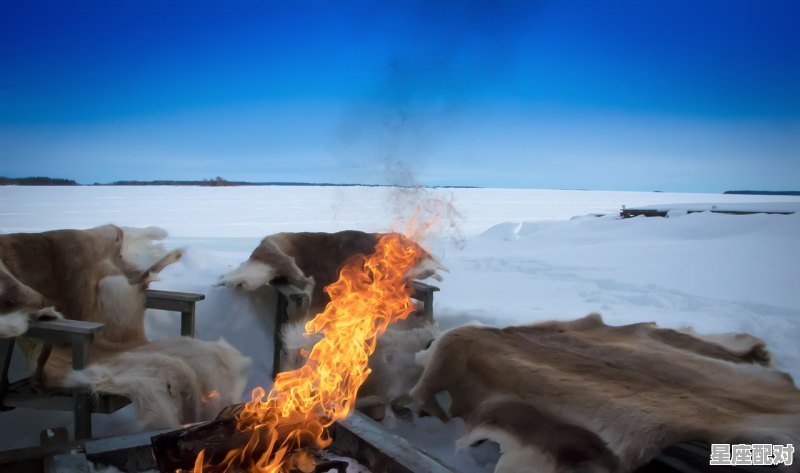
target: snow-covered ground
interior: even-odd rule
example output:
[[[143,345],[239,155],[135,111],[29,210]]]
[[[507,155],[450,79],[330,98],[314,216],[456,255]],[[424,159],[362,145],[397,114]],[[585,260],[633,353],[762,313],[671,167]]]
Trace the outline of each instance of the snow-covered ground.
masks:
[[[64,228],[84,228],[107,223],[130,226],[160,225],[170,232],[166,247],[186,246],[185,259],[165,270],[155,288],[200,292],[208,297],[198,305],[197,336],[211,340],[222,336],[254,360],[249,387],[268,384],[271,364],[272,326],[264,293],[246,294],[212,286],[218,276],[242,263],[264,235],[281,231],[388,230],[393,223],[412,214],[415,204],[450,203],[434,207],[453,211],[442,218],[429,244],[450,269],[433,306],[442,329],[476,320],[495,325],[528,323],[541,320],[576,318],[596,310],[612,325],[653,320],[666,327],[690,325],[701,332],[747,331],[766,340],[780,367],[800,380],[800,293],[795,276],[800,265],[800,197],[696,194],[498,189],[447,189],[418,191],[369,187],[246,187],[224,188],[176,187],[0,187],[0,232],[30,232]],[[464,471],[491,471],[490,466],[479,467],[469,455],[454,452],[452,442],[460,428],[458,423],[446,427],[428,418],[409,426],[399,421],[394,429]],[[70,424],[69,413],[33,413],[21,409],[0,413],[0,450],[35,443],[42,428]],[[792,215],[733,215],[702,213],[661,218],[618,219],[621,205],[691,208],[695,206],[799,211]],[[108,417],[95,416],[95,434],[108,435],[125,432],[132,413],[129,408]],[[148,331],[154,338],[178,333],[178,320],[172,315],[154,311],[148,314]]]

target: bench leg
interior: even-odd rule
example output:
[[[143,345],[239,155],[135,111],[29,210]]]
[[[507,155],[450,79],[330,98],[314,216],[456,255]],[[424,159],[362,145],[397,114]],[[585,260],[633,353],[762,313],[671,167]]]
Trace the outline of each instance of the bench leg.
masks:
[[[190,337],[195,338],[195,303],[191,303],[189,310],[181,312],[181,335]]]
[[[90,439],[92,434],[91,415],[91,393],[89,389],[85,388],[75,388],[73,396],[74,398],[74,417],[75,439]],[[88,342],[85,338],[75,336],[72,340],[72,365],[74,370],[83,370],[88,362],[88,350],[89,346]]]
[[[287,297],[279,291],[274,290],[276,305],[275,310],[274,347],[272,377],[274,380],[280,370],[280,360],[283,342],[281,334],[283,327],[288,321],[288,310],[289,302]]]
[[[305,294],[294,294],[288,295],[273,287],[275,296],[275,321],[274,344],[273,371],[272,377],[275,378],[280,370],[280,359],[283,342],[281,335],[284,325],[288,323],[289,319],[289,309],[292,308],[294,315],[297,319],[304,320],[310,302],[308,298]]]
[[[0,411],[4,410],[4,402],[7,391],[9,382],[8,377],[8,373],[13,353],[15,338],[4,338],[0,340],[0,363],[2,363],[2,373],[0,373]]]
[[[429,291],[430,292],[425,292],[424,297],[423,304],[424,316],[425,320],[430,321],[428,322],[433,322],[433,292]]]

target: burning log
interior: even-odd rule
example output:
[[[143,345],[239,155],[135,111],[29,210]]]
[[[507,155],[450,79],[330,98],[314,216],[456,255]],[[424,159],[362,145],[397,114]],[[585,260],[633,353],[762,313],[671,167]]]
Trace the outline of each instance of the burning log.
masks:
[[[238,430],[237,425],[237,417],[245,407],[244,403],[229,406],[222,410],[215,420],[191,426],[183,429],[165,433],[152,438],[152,447],[157,466],[161,472],[195,471],[198,457],[202,458],[204,464],[220,465],[219,471],[223,471],[231,452],[240,451],[247,452],[247,456],[256,459],[268,454],[268,446],[273,443],[267,438],[270,434],[268,429],[260,429]],[[290,457],[287,470],[308,473],[315,471],[328,471],[333,468],[340,468],[338,461],[303,461],[301,452],[312,453],[313,442],[297,445],[297,454]],[[217,471],[213,466],[205,466],[202,471],[209,472]],[[281,429],[282,433],[290,433],[295,426]],[[254,443],[252,436],[265,436]],[[247,446],[252,442],[257,448],[248,450]]]
[[[325,452],[312,448],[301,450],[309,455],[317,463],[307,471],[287,468],[283,470],[291,473],[304,472],[326,473],[333,469],[340,473],[346,473],[349,464],[357,462],[374,472],[391,473],[449,473],[453,471],[428,455],[421,452],[405,440],[390,433],[380,424],[355,411],[350,418],[337,422],[332,429],[332,443]],[[231,405],[213,421],[188,427],[152,438],[152,450],[159,470],[163,473],[173,473],[193,470],[198,452],[205,451],[212,455],[223,455],[230,448],[241,443],[241,438],[224,437],[231,424],[227,423],[244,405]],[[246,471],[233,469],[228,472]],[[203,471],[219,471],[212,468]]]
[[[222,460],[231,449],[244,447],[252,432],[237,432],[235,415],[242,409],[243,403],[224,408],[215,420],[152,437],[152,447],[157,466],[161,472],[191,471],[194,467],[195,462],[200,453],[205,452],[206,457]]]

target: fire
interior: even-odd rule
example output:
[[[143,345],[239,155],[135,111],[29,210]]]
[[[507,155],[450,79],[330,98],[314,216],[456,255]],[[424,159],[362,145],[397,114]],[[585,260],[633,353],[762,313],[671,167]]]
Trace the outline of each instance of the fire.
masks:
[[[380,239],[372,256],[356,256],[341,269],[339,280],[325,288],[332,300],[323,311],[305,325],[308,333],[322,333],[325,337],[313,347],[304,366],[297,370],[279,373],[269,394],[257,387],[237,419],[237,431],[251,433],[245,446],[228,452],[221,462],[211,464],[201,452],[195,463],[194,472],[224,472],[243,471],[263,473],[279,473],[294,468],[306,471],[308,459],[292,453],[298,448],[311,447],[326,448],[331,442],[326,429],[336,421],[347,417],[354,408],[357,391],[369,375],[368,358],[375,351],[377,337],[384,332],[390,323],[407,317],[415,309],[410,299],[412,291],[408,284],[406,273],[416,265],[423,256],[421,248],[411,240],[397,233],[390,233]]]

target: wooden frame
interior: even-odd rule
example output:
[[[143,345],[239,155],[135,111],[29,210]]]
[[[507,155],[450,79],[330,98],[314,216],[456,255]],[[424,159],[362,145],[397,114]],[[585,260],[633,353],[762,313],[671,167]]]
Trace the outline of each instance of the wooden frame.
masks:
[[[72,410],[74,414],[75,439],[91,439],[91,413],[111,413],[130,403],[127,398],[115,395],[101,395],[93,396],[88,388],[61,389],[55,394],[42,394],[33,389],[29,377],[9,384],[8,375],[15,339],[0,339],[0,362],[2,362],[2,377],[0,377],[0,411],[21,407],[62,410]],[[85,368],[88,362],[88,351],[95,333],[104,324],[67,319],[62,320],[34,322],[23,336],[42,339],[50,342],[69,343],[72,348],[72,368],[77,371]],[[203,294],[150,290],[145,290],[147,308],[181,312],[181,335],[195,337],[195,303],[206,298]]]

